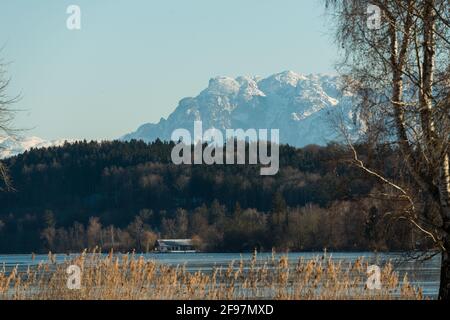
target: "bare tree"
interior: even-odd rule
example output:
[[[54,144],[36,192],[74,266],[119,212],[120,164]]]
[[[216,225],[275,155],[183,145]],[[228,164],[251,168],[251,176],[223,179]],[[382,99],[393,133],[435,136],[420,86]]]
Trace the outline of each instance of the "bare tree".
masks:
[[[17,101],[18,97],[10,98],[6,92],[11,80],[7,77],[6,72],[5,64],[0,61],[0,142],[4,138],[13,135],[14,130],[12,129],[11,122],[14,117],[14,111],[10,106]],[[8,173],[7,169],[4,164],[0,162],[0,180],[3,180],[5,189],[11,189],[11,182]]]
[[[340,72],[345,75],[345,83],[355,94],[355,100],[368,125],[367,138],[378,143],[393,143],[402,154],[405,168],[412,182],[408,183],[390,180],[365,165],[353,148],[356,164],[394,190],[399,197],[406,201],[402,215],[435,243],[436,247],[442,255],[441,278],[439,299],[450,300],[450,158],[449,149],[450,127],[450,0],[373,0],[369,1],[353,0],[325,0],[337,29],[336,39],[343,52],[343,60],[339,66]],[[377,19],[377,12],[381,13],[379,25],[370,25],[370,19]]]
[[[93,250],[96,246],[100,246],[101,249],[103,245],[102,232],[101,234],[102,226],[98,217],[90,217],[89,219],[89,223],[86,231],[88,248]]]

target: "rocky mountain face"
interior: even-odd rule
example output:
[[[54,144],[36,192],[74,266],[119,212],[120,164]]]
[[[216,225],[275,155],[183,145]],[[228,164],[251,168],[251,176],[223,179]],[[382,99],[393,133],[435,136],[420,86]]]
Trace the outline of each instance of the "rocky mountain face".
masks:
[[[324,145],[329,142],[338,139],[334,123],[338,113],[343,116],[361,128],[357,115],[352,112],[351,94],[342,94],[339,88],[338,77],[326,75],[303,75],[288,71],[266,78],[252,77],[239,77],[235,79],[227,77],[217,77],[210,80],[208,87],[195,97],[182,99],[172,114],[166,119],[161,119],[158,124],[150,123],[144,124],[135,131],[122,137],[123,140],[140,139],[149,142],[159,138],[163,140],[169,140],[173,131],[180,128],[187,129],[193,134],[194,121],[202,121],[204,130],[211,128],[215,128],[225,132],[225,129],[280,129],[280,142],[300,147],[310,144]]]
[[[351,125],[349,129],[353,135],[357,135],[364,131],[364,124],[352,110],[352,97],[350,93],[341,93],[338,76],[314,74],[310,75],[297,74],[291,71],[287,71],[264,78],[258,77],[217,77],[210,80],[208,87],[197,96],[182,99],[171,115],[166,119],[162,118],[158,123],[148,123],[141,126],[136,131],[119,138],[124,141],[135,139],[150,142],[158,138],[162,140],[170,140],[173,131],[177,129],[187,129],[193,135],[194,121],[202,121],[204,131],[210,128],[220,129],[225,135],[225,129],[279,129],[280,142],[299,147],[311,144],[324,145],[331,141],[339,141],[339,136],[336,131],[336,118],[342,118]],[[62,145],[65,140],[46,141],[37,137],[5,138],[0,138],[0,158],[10,157],[24,152],[32,148],[38,148]]]

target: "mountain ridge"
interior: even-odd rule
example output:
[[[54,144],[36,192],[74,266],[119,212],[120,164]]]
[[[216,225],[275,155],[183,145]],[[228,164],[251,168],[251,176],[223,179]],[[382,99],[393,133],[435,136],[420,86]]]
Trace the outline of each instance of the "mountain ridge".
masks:
[[[21,154],[34,148],[46,148],[56,146],[60,146],[67,142],[73,142],[74,140],[63,139],[51,140],[45,140],[41,138],[35,136],[25,137],[13,137],[9,136],[7,137],[0,137],[0,159],[3,159]]]
[[[325,145],[329,142],[339,140],[339,136],[331,123],[334,117],[340,114],[344,116],[345,120],[354,124],[347,129],[354,135],[359,135],[364,129],[363,123],[352,109],[352,94],[340,91],[340,79],[337,75],[325,74],[315,74],[303,75],[289,70],[269,76],[265,78],[257,76],[240,76],[235,78],[223,76],[218,76],[210,79],[207,87],[194,97],[186,97],[180,100],[178,105],[172,113],[167,118],[161,118],[158,123],[146,123],[138,127],[138,129],[119,138],[119,140],[128,141],[133,139],[151,142],[157,139],[170,141],[172,132],[176,129],[183,128],[193,133],[194,121],[202,121],[204,130],[214,128],[221,130],[232,129],[280,129],[280,143],[289,144],[296,147],[302,147],[310,144]],[[0,159],[14,156],[34,148],[57,146],[63,145],[66,139],[48,141],[37,137],[0,138]]]
[[[215,128],[220,130],[233,129],[280,129],[280,142],[298,147],[302,147],[309,144],[324,145],[339,138],[330,121],[337,113],[341,113],[361,129],[360,119],[352,110],[351,93],[342,93],[340,89],[339,77],[334,75],[318,74],[303,75],[288,70],[265,78],[249,76],[242,76],[235,78],[220,76],[210,79],[207,88],[203,90],[195,97],[182,98],[175,110],[171,113],[167,119],[163,118],[157,123],[146,123],[140,126],[136,131],[122,136],[121,140],[130,140],[135,139],[150,142],[158,138],[162,140],[170,140],[172,131],[181,128],[186,129],[192,133],[194,121],[203,121],[203,128]]]

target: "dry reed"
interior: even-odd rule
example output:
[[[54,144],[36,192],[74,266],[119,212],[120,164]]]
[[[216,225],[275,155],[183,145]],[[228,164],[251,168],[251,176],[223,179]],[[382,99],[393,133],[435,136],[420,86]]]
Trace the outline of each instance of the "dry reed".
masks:
[[[401,282],[391,263],[386,263],[381,270],[382,290],[369,290],[366,286],[368,262],[361,258],[353,262],[333,261],[331,257],[319,256],[309,260],[300,259],[296,262],[290,261],[284,256],[279,258],[257,259],[256,252],[251,260],[247,261],[242,260],[230,263],[227,267],[214,267],[206,271],[189,271],[186,266],[169,266],[145,259],[134,254],[105,256],[95,252],[89,254],[85,252],[65,263],[55,264],[55,257],[50,254],[48,263],[41,263],[22,272],[16,267],[8,272],[0,270],[0,299],[12,299],[16,300],[31,299],[49,299],[53,300],[66,299],[108,300],[125,299],[265,299],[337,299],[341,300],[352,299],[423,299],[421,289],[412,287],[406,276]],[[67,286],[68,277],[66,270],[69,265],[78,265],[81,270],[81,290],[70,290]]]

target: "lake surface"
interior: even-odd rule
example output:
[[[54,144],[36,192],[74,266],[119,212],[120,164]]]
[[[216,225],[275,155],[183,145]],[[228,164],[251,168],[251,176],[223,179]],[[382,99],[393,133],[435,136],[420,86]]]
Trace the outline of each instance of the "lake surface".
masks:
[[[399,274],[401,280],[407,272],[410,284],[421,287],[425,296],[431,299],[435,299],[438,293],[440,272],[440,257],[437,256],[430,260],[424,261],[416,261],[409,259],[405,254],[397,253],[382,253],[378,254],[365,252],[353,252],[351,253],[327,253],[327,257],[330,257],[336,261],[352,262],[359,258],[363,257],[371,264],[376,264],[381,266],[385,263],[389,261],[393,264],[395,272]],[[165,254],[142,254],[145,259],[154,260],[160,263],[174,266],[181,265],[185,265],[188,271],[202,271],[206,272],[211,271],[212,267],[227,266],[233,261],[245,260],[249,260],[253,257],[251,253],[169,253]],[[18,266],[19,271],[24,271],[30,266],[49,262],[47,255],[36,255],[33,260],[32,255],[0,255],[0,271],[8,273],[13,268]],[[314,253],[292,253],[287,254],[291,264],[296,264],[300,258],[308,260],[324,254],[320,252]],[[75,257],[61,254],[56,256],[56,263],[61,263]],[[258,260],[266,260],[272,258],[272,253],[258,253]],[[278,257],[286,254],[274,254]]]

